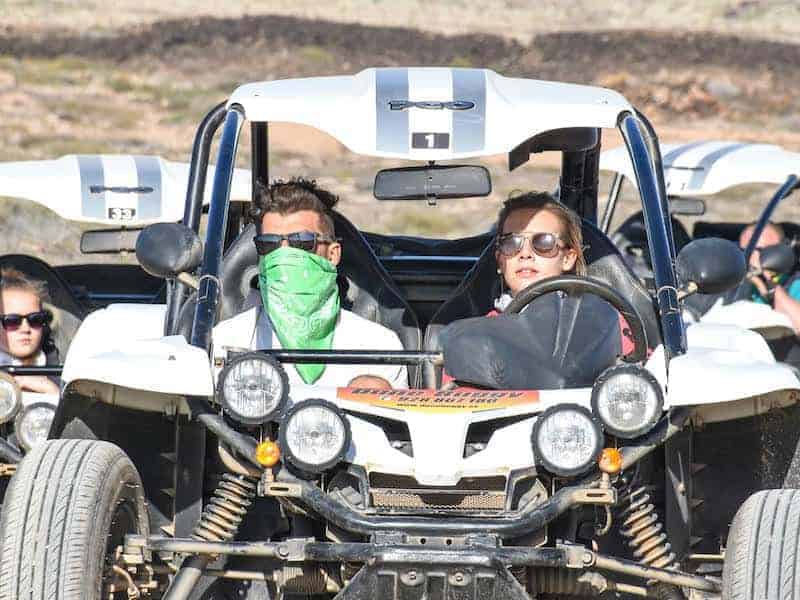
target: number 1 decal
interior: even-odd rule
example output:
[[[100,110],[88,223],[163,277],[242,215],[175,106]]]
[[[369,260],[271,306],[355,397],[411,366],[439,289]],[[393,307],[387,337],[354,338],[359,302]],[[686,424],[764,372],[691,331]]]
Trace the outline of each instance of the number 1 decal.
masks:
[[[412,149],[448,149],[450,145],[450,133],[423,132],[414,132],[412,135]]]

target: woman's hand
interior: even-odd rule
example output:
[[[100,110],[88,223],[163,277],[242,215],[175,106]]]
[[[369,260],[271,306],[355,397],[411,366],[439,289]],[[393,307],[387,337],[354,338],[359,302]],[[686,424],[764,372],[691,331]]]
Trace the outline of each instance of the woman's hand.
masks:
[[[769,278],[762,274],[757,274],[749,277],[750,282],[755,286],[759,294],[771,304],[774,300],[776,287],[780,287]]]
[[[26,391],[31,392],[47,394],[59,394],[60,390],[57,384],[45,376],[15,376],[15,378],[22,391]]]

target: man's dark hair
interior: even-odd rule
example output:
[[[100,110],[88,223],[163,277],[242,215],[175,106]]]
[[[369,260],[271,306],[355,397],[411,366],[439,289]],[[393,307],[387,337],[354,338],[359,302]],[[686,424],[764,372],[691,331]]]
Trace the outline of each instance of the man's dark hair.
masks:
[[[305,210],[316,212],[321,218],[326,235],[334,236],[333,208],[339,200],[337,196],[317,186],[316,181],[303,178],[293,178],[287,181],[281,180],[275,180],[268,188],[262,185],[257,185],[255,199],[250,208],[249,215],[260,232],[262,217],[268,213],[276,213],[286,215]]]

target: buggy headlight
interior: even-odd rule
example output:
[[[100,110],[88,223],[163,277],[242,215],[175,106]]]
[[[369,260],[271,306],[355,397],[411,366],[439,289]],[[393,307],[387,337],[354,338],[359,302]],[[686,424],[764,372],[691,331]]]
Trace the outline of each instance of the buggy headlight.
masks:
[[[634,365],[620,365],[608,369],[597,379],[592,392],[592,409],[609,433],[619,437],[628,439],[638,437],[651,429],[661,416],[663,409],[663,396],[659,383],[649,371]]]
[[[0,424],[5,423],[12,420],[19,410],[21,403],[21,391],[15,379],[9,374],[4,372],[0,372]]]
[[[336,405],[321,399],[309,399],[294,405],[288,410],[281,424],[279,433],[280,447],[284,457],[291,464],[304,472],[313,473],[321,473],[338,463],[344,456],[350,444],[350,431],[349,424],[344,414]]]
[[[23,408],[15,420],[14,427],[17,438],[21,446],[28,452],[46,439],[55,415],[55,407],[50,404],[42,402],[36,402]]]
[[[218,396],[224,410],[233,419],[247,425],[258,425],[277,417],[287,398],[289,387],[287,374],[279,363],[266,355],[253,353],[237,356],[228,363],[219,376],[218,389]]]
[[[562,404],[548,409],[539,416],[533,428],[532,439],[534,453],[538,463],[554,474],[565,477],[581,474],[591,467],[596,461],[602,449],[603,435],[600,426],[594,419],[590,411],[584,407],[576,404]]]

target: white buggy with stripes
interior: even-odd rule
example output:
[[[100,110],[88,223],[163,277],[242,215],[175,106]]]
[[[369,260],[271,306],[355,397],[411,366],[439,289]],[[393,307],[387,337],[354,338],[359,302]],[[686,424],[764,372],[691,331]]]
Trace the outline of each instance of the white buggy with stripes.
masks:
[[[137,258],[148,271],[171,282],[165,305],[116,305],[92,313],[82,325],[63,368],[64,393],[47,441],[24,458],[9,490],[0,525],[0,597],[41,599],[318,597],[348,600],[632,597],[800,600],[798,460],[800,382],[792,369],[776,361],[761,336],[734,325],[684,324],[680,303],[693,292],[718,293],[737,285],[746,269],[741,251],[725,239],[700,239],[675,252],[657,136],[647,120],[620,94],[601,88],[505,77],[480,69],[371,69],[349,76],[272,81],[243,85],[204,118],[195,140],[183,223],[150,224],[137,238]],[[343,304],[397,332],[405,350],[213,349],[215,324],[244,310],[253,291],[256,255],[246,204],[232,201],[231,188],[240,133],[249,121],[253,189],[269,184],[268,122],[308,124],[333,136],[354,153],[412,165],[379,171],[373,189],[376,198],[433,201],[489,194],[489,172],[478,164],[451,164],[504,154],[514,170],[544,151],[561,153],[560,201],[580,215],[588,274],[545,279],[520,292],[502,315],[487,320],[497,281],[494,233],[452,241],[361,232],[341,213],[332,216],[344,250],[339,269]],[[644,287],[597,225],[598,166],[603,128],[620,129],[640,191],[655,292]],[[299,363],[406,364],[410,389],[331,388],[288,383],[284,371]],[[212,140],[221,131],[204,241],[198,235]],[[628,324],[635,348],[623,357],[618,349],[620,313]],[[439,385],[442,366],[455,383]]]
[[[45,327],[43,348],[46,364],[28,365],[0,363],[0,504],[10,476],[25,453],[45,439],[58,403],[58,395],[22,391],[14,376],[45,376],[58,380],[69,347],[83,319],[92,311],[119,302],[150,304],[164,298],[164,280],[150,276],[136,264],[119,259],[120,255],[133,254],[137,235],[145,225],[166,221],[178,222],[183,218],[190,164],[164,160],[156,156],[120,155],[68,155],[57,159],[0,163],[0,197],[15,201],[23,215],[18,219],[12,209],[6,220],[0,260],[0,268],[11,268],[34,280],[42,282],[47,292],[45,307],[52,317]],[[250,189],[249,171],[237,170],[231,194],[234,199],[248,198]],[[66,250],[64,257],[50,247],[54,240]],[[48,210],[41,214],[33,205]],[[7,313],[0,303],[0,314]]]
[[[749,269],[755,274],[768,269],[787,291],[797,277],[798,264],[797,249],[800,238],[800,216],[793,193],[797,190],[800,173],[800,154],[775,145],[721,141],[700,141],[684,144],[663,144],[664,176],[669,199],[674,237],[679,248],[693,240],[708,237],[723,237],[737,243],[745,227],[753,226],[749,244],[743,249],[749,265],[751,254],[758,253],[760,259]],[[724,294],[695,295],[685,301],[684,308],[690,321],[735,325],[756,331],[767,340],[776,358],[800,367],[800,347],[796,333],[797,327],[786,314],[775,310],[768,300],[760,299],[749,280],[745,280],[739,287]],[[652,279],[641,212],[630,215],[620,225],[611,227],[625,181],[636,183],[633,168],[623,149],[617,148],[601,153],[600,170],[614,173],[611,191],[601,221],[601,228],[608,233],[636,272],[645,279]],[[765,248],[756,246],[767,223],[774,223],[784,236],[784,240]]]

